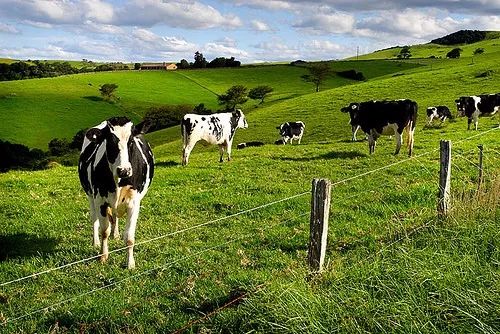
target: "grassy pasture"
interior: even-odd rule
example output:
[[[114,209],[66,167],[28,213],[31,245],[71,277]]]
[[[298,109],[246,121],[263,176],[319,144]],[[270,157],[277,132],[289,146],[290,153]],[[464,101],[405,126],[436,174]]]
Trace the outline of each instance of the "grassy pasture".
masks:
[[[244,67],[237,69],[222,69],[179,71],[129,71],[98,73],[88,73],[63,77],[0,82],[0,138],[32,147],[46,149],[48,142],[54,138],[70,138],[80,129],[92,126],[113,115],[127,115],[137,122],[150,106],[162,104],[188,104],[195,105],[203,103],[212,110],[217,110],[217,94],[221,94],[233,85],[241,84],[251,88],[264,83],[276,89],[265,104],[274,103],[315,91],[313,85],[302,81],[299,76],[307,72],[304,68],[284,65],[274,66]],[[403,68],[411,68],[418,65],[378,61],[370,63],[359,62],[359,66],[370,79],[382,75],[399,71]],[[118,83],[117,95],[121,98],[118,102],[110,104],[101,100],[98,89],[104,83]],[[353,81],[334,76],[324,84],[322,90],[355,83]],[[250,111],[258,104],[251,99],[243,108]],[[358,66],[351,62],[343,64],[339,63],[338,68],[347,69]]]
[[[425,129],[424,107],[442,103],[452,108],[457,95],[498,91],[498,55],[485,54],[482,63],[463,59],[451,62],[441,61],[429,66],[412,68],[363,83],[339,87],[266,105],[248,113],[249,129],[236,131],[235,143],[258,139],[269,145],[233,151],[233,162],[220,164],[214,147],[195,146],[188,166],[180,167],[180,144],[178,127],[164,132],[166,144],[155,145],[156,174],[140,215],[136,239],[140,242],[300,194],[294,198],[136,247],[136,271],[123,270],[124,252],[113,253],[105,266],[93,260],[21,282],[0,286],[0,320],[10,321],[0,331],[10,333],[50,332],[137,333],[170,332],[200,318],[246,290],[250,294],[240,303],[196,324],[187,332],[287,332],[291,333],[372,332],[496,332],[500,330],[499,243],[498,239],[499,185],[491,184],[493,200],[474,211],[459,203],[463,189],[474,189],[477,178],[477,144],[484,143],[487,181],[500,174],[499,118],[480,118],[479,132],[467,131],[465,118]],[[91,229],[88,219],[87,204],[74,167],[57,167],[39,172],[11,172],[0,175],[0,219],[4,222],[0,238],[0,283],[97,254],[91,246]],[[417,100],[421,111],[416,130],[415,158],[406,162],[405,153],[393,157],[394,140],[380,138],[375,154],[368,157],[366,141],[350,142],[349,117],[339,111],[348,102],[384,98],[409,98]],[[310,181],[321,176],[336,182],[353,177],[351,181],[333,186],[326,270],[321,275],[309,276],[305,263],[309,229],[308,220]],[[440,139],[453,140],[452,189],[457,210],[450,221],[435,223],[435,214],[439,154],[436,150]],[[302,146],[272,146],[278,136],[275,125],[288,120],[303,120],[306,125]],[[399,164],[364,177],[355,176],[391,163]],[[493,68],[496,72],[488,78],[476,78],[476,74]],[[110,250],[123,246],[121,241],[111,241]],[[478,138],[463,139],[483,132]]]

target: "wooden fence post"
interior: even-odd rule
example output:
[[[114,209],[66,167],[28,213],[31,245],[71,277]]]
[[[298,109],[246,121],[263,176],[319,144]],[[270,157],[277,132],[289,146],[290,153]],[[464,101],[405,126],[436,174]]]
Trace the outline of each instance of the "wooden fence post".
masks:
[[[310,238],[308,250],[308,263],[311,271],[321,271],[324,263],[327,243],[328,223],[330,204],[331,182],[326,179],[313,179],[312,184],[311,211],[310,218]]]
[[[451,169],[451,141],[447,140],[440,140],[440,178],[439,183],[438,208],[438,218],[446,218],[448,214],[450,207],[450,191]]]
[[[479,170],[478,189],[479,191],[481,187],[483,182],[483,145],[481,144],[482,145],[478,145],[479,151],[479,167],[478,165]]]

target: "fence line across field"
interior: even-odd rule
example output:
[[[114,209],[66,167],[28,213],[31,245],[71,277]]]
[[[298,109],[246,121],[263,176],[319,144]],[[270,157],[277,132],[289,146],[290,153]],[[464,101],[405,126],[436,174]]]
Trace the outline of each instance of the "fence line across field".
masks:
[[[250,209],[244,210],[228,216],[218,218],[207,222],[182,229],[153,238],[138,242],[133,246],[138,246],[192,230],[241,215],[296,198],[310,194],[310,191],[306,191],[295,195],[261,205]],[[438,148],[427,151],[418,155],[415,155],[380,167],[331,183],[332,187],[375,173],[406,162],[412,160],[417,160],[419,158],[440,150],[439,146]],[[45,274],[59,270],[78,264],[84,263],[94,259],[100,258],[102,254],[97,254],[97,255],[82,259],[36,273],[35,273],[6,282],[0,283],[0,287],[6,286],[14,283],[23,281],[30,278],[34,278],[39,276]],[[500,129],[500,127],[496,127],[489,130],[484,131],[463,139],[454,142],[455,145]],[[110,254],[128,249],[130,246],[125,246],[120,248],[109,251]]]
[[[41,308],[35,310],[14,318],[6,318],[3,323],[4,324],[13,323],[36,314],[47,311],[51,311],[59,306],[89,295],[102,290],[115,286],[124,282],[150,273],[159,270],[165,269],[185,260],[196,257],[209,251],[219,248],[237,241],[253,237],[255,237],[255,232],[238,237],[208,248],[199,251],[188,256],[185,256],[169,262],[166,264],[157,266],[127,277],[123,279],[108,284],[85,292],[52,304],[48,306]],[[291,222],[295,220],[309,215],[309,211],[288,219],[276,224],[265,227],[263,231]]]

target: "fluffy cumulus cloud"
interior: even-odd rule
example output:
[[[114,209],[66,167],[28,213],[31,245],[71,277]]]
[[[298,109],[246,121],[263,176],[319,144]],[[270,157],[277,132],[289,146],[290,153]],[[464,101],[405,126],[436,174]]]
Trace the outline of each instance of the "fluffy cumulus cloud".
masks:
[[[261,32],[265,31],[269,31],[271,30],[269,26],[265,22],[258,20],[252,20],[251,22],[251,26],[253,30],[257,31],[261,31]]]
[[[232,14],[223,14],[213,7],[196,1],[188,0],[171,1],[151,0],[135,0],[129,2],[123,7],[117,10],[117,16],[115,24],[120,25],[134,25],[146,27],[150,27],[157,24],[163,24],[171,27],[175,27],[191,29],[205,29],[217,27],[226,29],[230,29],[242,26],[240,18]]]
[[[355,22],[355,19],[352,15],[344,13],[336,13],[320,12],[318,13],[313,13],[298,20],[293,26],[294,27],[303,31],[318,34],[338,34],[349,33],[353,31]]]
[[[203,52],[202,52],[207,60],[210,60],[214,58],[223,56],[227,58],[230,57],[234,57],[239,60],[244,60],[244,61],[249,59],[249,55],[247,51],[239,49],[235,46],[229,46],[221,44],[214,42],[208,42],[203,47]]]
[[[20,32],[17,28],[13,26],[8,24],[0,23],[0,33],[17,34],[21,33]]]

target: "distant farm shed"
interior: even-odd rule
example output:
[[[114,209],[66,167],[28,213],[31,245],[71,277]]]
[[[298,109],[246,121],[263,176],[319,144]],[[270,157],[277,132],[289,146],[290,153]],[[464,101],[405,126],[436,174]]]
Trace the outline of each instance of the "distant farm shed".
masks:
[[[177,65],[174,63],[168,63],[164,62],[162,63],[142,63],[140,69],[143,70],[175,70],[177,69]]]

